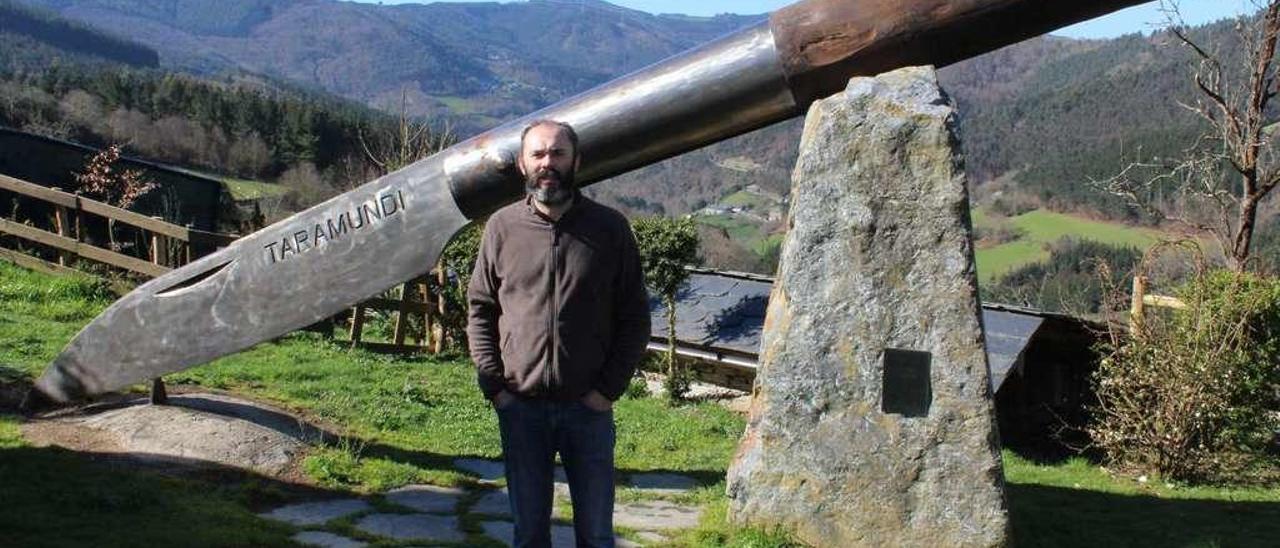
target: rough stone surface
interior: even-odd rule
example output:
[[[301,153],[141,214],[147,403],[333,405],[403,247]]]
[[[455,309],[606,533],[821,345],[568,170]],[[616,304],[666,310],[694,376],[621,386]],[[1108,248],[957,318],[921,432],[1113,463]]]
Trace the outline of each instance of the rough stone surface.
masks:
[[[694,479],[684,475],[664,473],[643,473],[632,475],[629,479],[628,486],[648,493],[660,495],[669,495],[682,494],[698,486],[698,482]]]
[[[662,530],[691,528],[697,526],[701,513],[701,508],[681,505],[665,501],[644,501],[622,504],[616,504],[613,517],[615,526],[621,526],[633,529],[648,530]]]
[[[279,475],[287,472],[310,440],[319,439],[324,433],[292,418],[286,413],[258,403],[216,394],[188,394],[170,397],[170,405],[149,405],[142,400],[104,411],[96,410],[88,415],[74,415],[56,419],[59,423],[100,432],[114,441],[106,446],[114,451],[142,458],[199,461],[247,469],[269,475]]]
[[[504,466],[502,462],[482,459],[466,458],[454,460],[454,466],[463,471],[468,472],[476,476],[483,481],[494,481],[503,478],[505,474]]]
[[[484,495],[471,506],[468,513],[499,516],[510,516],[510,502],[507,490],[505,489],[492,491]]]
[[[746,432],[727,477],[731,517],[738,522],[788,527],[804,542],[818,546],[989,546],[1007,543],[1008,518],[980,318],[966,190],[953,109],[931,69],[915,68],[851,81],[845,92],[812,105],[807,119],[793,182],[790,224],[766,318],[755,394]],[[881,411],[885,348],[931,352],[931,396],[926,414],[910,416]]]
[[[466,538],[458,528],[457,518],[452,516],[447,517],[422,514],[372,514],[361,519],[355,524],[356,528],[366,533],[403,541],[408,540],[422,540],[440,542],[462,542]]]
[[[331,533],[315,531],[305,531],[294,535],[291,539],[300,544],[310,546],[317,546],[325,548],[363,548],[369,544]]]
[[[459,498],[466,492],[460,489],[427,485],[411,485],[390,491],[384,496],[387,501],[421,512],[436,513],[450,513],[455,511]]]
[[[300,526],[310,526],[323,524],[333,519],[360,512],[370,511],[372,507],[365,502],[357,499],[342,499],[336,500],[304,503],[285,506],[264,514],[260,514],[261,517]]]

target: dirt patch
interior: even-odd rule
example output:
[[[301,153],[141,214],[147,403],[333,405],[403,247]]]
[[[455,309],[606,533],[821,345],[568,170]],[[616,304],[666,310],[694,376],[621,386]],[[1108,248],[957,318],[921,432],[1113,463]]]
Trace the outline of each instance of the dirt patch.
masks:
[[[24,422],[21,426],[22,436],[35,447],[59,447],[78,452],[97,453],[121,453],[126,451],[115,435],[76,424],[54,420],[36,420]]]

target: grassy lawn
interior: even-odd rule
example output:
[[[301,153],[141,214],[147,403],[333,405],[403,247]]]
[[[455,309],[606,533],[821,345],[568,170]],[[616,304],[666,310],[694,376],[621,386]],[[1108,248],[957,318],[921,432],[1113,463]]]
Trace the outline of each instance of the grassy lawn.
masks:
[[[451,466],[456,457],[498,457],[497,421],[478,395],[470,362],[459,356],[395,358],[344,349],[314,336],[299,333],[167,378],[174,388],[225,390],[287,408],[343,436],[339,441],[311,452],[302,464],[311,485],[299,486],[234,470],[178,475],[123,465],[97,455],[31,446],[20,437],[21,417],[0,414],[0,545],[283,545],[294,530],[256,518],[253,514],[288,501],[358,493],[376,493],[406,483],[466,484],[474,480]],[[1010,509],[1017,543],[1023,546],[1168,545],[1181,546],[1267,546],[1280,536],[1280,489],[1192,488],[1139,483],[1114,479],[1082,459],[1046,466],[1005,454]],[[672,540],[678,546],[785,546],[788,538],[781,533],[736,528],[727,524],[723,477],[744,426],[744,419],[711,402],[670,409],[659,400],[634,392],[618,403],[618,466],[621,472],[676,471],[698,478],[704,485],[683,499],[706,505],[703,525]],[[0,383],[24,382],[36,376],[76,331],[109,302],[109,294],[90,278],[55,278],[26,271],[0,261]],[[623,489],[619,498],[630,501],[643,495]]]
[[[239,201],[255,200],[270,197],[280,196],[287,193],[288,189],[281,185],[250,180],[231,178],[227,177],[222,179],[223,184],[233,199]]]
[[[1056,464],[1037,464],[1006,452],[1004,461],[1014,538],[1018,546],[1196,546],[1275,546],[1280,534],[1280,488],[1231,488],[1175,486],[1152,482],[1147,484],[1112,478],[1097,466],[1079,458]]]
[[[1044,210],[1035,210],[1003,220],[997,219],[981,208],[976,208],[970,213],[974,227],[992,228],[1005,221],[1022,235],[1016,240],[992,247],[976,250],[976,258],[980,280],[987,281],[1021,266],[1048,259],[1047,246],[1065,237],[1090,240],[1114,245],[1135,247],[1143,250],[1160,240],[1163,235],[1159,231],[1132,227],[1118,223],[1102,222]]]

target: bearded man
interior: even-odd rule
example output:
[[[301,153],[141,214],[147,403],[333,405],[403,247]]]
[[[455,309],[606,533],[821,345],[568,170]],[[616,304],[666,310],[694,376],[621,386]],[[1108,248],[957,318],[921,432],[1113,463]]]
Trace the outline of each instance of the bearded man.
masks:
[[[566,123],[540,119],[525,127],[518,166],[526,182],[527,198],[496,212],[488,219],[468,292],[468,338],[481,390],[498,414],[516,547],[549,547],[555,455],[559,453],[570,488],[577,547],[613,547],[614,458],[615,432],[612,407],[627,387],[651,334],[648,301],[636,243],[628,222],[622,215],[579,194],[573,179],[581,161],[576,132]]]

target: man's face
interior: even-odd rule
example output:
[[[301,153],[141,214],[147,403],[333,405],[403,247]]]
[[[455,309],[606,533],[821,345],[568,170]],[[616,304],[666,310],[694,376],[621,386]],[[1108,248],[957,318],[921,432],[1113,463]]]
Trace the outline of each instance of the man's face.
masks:
[[[547,205],[557,205],[565,203],[573,196],[575,172],[578,166],[578,158],[568,137],[560,127],[553,125],[539,125],[530,129],[525,136],[518,165],[526,180],[526,192],[536,200]]]

